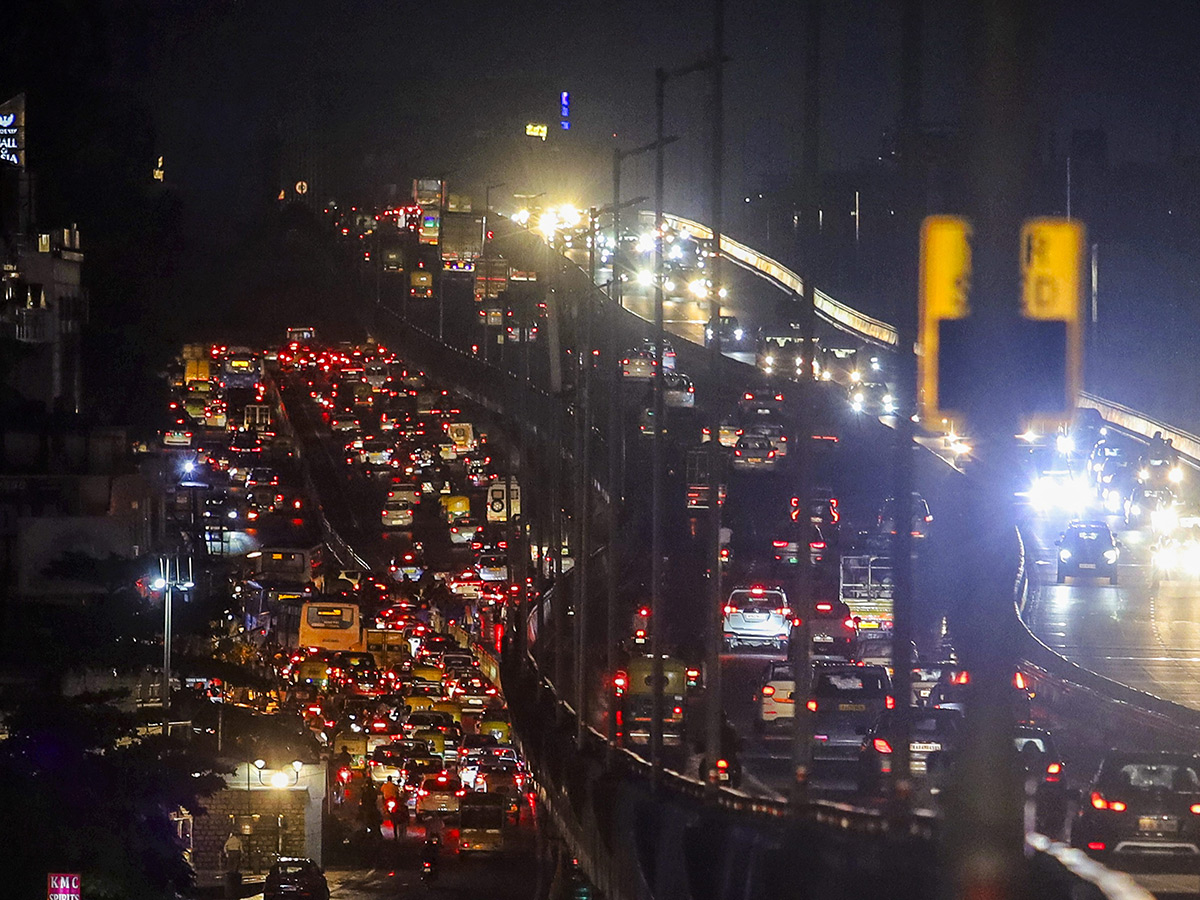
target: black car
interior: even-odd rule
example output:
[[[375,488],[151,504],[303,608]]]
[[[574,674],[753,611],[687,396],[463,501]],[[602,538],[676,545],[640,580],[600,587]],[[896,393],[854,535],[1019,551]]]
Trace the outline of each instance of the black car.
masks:
[[[1057,583],[1064,583],[1067,577],[1107,577],[1112,585],[1118,584],[1118,568],[1119,548],[1107,524],[1101,521],[1094,522],[1076,521],[1069,524],[1067,529],[1057,543],[1058,548]]]
[[[705,333],[706,344],[712,344],[718,336],[722,347],[727,348],[740,347],[744,342],[746,335],[737,317],[729,315],[720,315],[714,319],[710,319],[706,326]]]
[[[1071,845],[1112,866],[1168,871],[1200,872],[1200,758],[1193,754],[1167,752],[1110,750],[1104,758],[1084,797],[1072,828]]]
[[[282,900],[282,898],[312,898],[312,900],[328,900],[330,894],[323,869],[310,859],[304,858],[282,858],[269,869],[265,882],[263,893],[264,900]]]
[[[960,709],[914,709],[910,711],[909,756],[910,771],[914,778],[923,778],[932,775],[945,768],[961,740],[963,713]],[[893,771],[893,760],[898,744],[895,711],[884,711],[863,737],[858,758],[858,789],[864,793],[876,793],[888,787]]]
[[[1019,764],[1027,783],[1033,782],[1035,819],[1032,824],[1039,833],[1055,836],[1062,828],[1066,817],[1068,800],[1065,781],[1064,764],[1051,734],[1044,729],[1026,724],[1016,725],[1014,733],[1014,748],[1017,753]]]

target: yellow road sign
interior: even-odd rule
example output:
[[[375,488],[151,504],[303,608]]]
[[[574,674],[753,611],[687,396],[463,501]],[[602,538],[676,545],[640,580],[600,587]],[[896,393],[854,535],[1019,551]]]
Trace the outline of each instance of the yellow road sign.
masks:
[[[1020,255],[1022,281],[1021,316],[1030,322],[1060,323],[1064,371],[1061,379],[1047,385],[1044,405],[1031,411],[1039,424],[1050,425],[1069,419],[1082,386],[1083,348],[1083,265],[1085,256],[1086,236],[1084,226],[1076,220],[1046,217],[1027,220],[1022,226]]]
[[[921,393],[922,414],[926,421],[937,421],[953,414],[942,410],[939,401],[939,359],[941,322],[965,319],[970,315],[969,293],[971,276],[971,225],[965,218],[953,216],[929,216],[922,223],[920,251],[919,296],[920,330],[918,352],[919,385]]]

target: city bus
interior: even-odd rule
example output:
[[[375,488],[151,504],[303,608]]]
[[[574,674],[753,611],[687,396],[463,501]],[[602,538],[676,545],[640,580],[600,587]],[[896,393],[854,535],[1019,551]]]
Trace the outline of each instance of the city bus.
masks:
[[[234,347],[227,354],[222,362],[221,380],[226,388],[254,388],[261,382],[261,366],[258,354],[248,348],[240,347]]]
[[[305,648],[315,648],[331,651],[361,651],[363,647],[363,632],[359,608],[356,603],[325,600],[305,602],[302,607],[299,629],[298,646]]]

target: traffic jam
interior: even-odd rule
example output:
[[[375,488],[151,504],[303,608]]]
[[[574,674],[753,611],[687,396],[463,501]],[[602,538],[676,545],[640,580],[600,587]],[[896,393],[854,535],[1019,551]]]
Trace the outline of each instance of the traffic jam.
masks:
[[[188,685],[250,715],[237,739],[252,747],[283,739],[300,758],[319,758],[327,762],[326,856],[369,860],[386,843],[419,844],[422,879],[435,880],[442,855],[504,852],[523,824],[532,829],[534,787],[512,733],[497,664],[509,594],[506,527],[520,513],[519,484],[496,469],[486,432],[450,393],[380,345],[321,347],[310,328],[290,328],[282,345],[264,352],[218,345],[187,345],[172,378],[175,425],[162,439],[192,492],[180,491],[210,552],[233,561],[227,635],[270,669],[270,686],[254,691],[222,689],[219,678]],[[353,520],[349,508],[375,510],[373,521]],[[331,540],[333,517],[345,530]]]
[[[791,398],[806,350],[794,326],[752,328],[729,311],[703,328],[704,343],[719,335],[727,356],[756,366],[739,397],[700,396],[677,364],[688,348],[663,346],[665,434],[685,447],[688,530],[701,535],[709,498],[708,416],[691,412],[714,402],[725,408],[716,438],[723,449],[721,558],[726,600],[722,609],[724,736],[712,769],[697,739],[689,765],[697,775],[753,794],[786,797],[792,774],[791,732],[797,703],[804,703],[813,723],[811,784],[822,794],[880,803],[894,791],[898,704],[911,706],[907,753],[917,801],[931,811],[943,810],[961,749],[971,674],[959,658],[946,618],[921,623],[914,637],[911,697],[899,699],[894,690],[892,538],[901,527],[911,532],[919,591],[939,581],[929,570],[955,566],[951,531],[963,519],[937,506],[949,497],[944,489],[898,501],[885,478],[866,490],[854,447],[876,420],[890,426],[898,407],[885,356],[809,339],[815,389],[806,394],[813,406],[799,417]],[[1200,516],[1179,451],[1159,433],[1148,438],[1115,429],[1083,410],[1069,428],[1013,436],[1020,473],[1012,488],[1029,554],[1037,559],[1031,591],[1043,603],[1088,601],[1133,579],[1133,589],[1155,590],[1200,578]],[[1200,852],[1196,759],[1165,742],[1121,742],[1113,750],[1040,697],[1036,680],[1018,669],[1011,684],[1012,755],[1025,779],[1028,828],[1059,838],[1110,864],[1172,871]],[[699,653],[676,628],[662,669],[667,685],[663,741],[699,730],[669,717],[691,718],[689,673],[698,672]],[[917,440],[947,473],[969,473],[982,452],[948,422],[939,431],[917,426]],[[808,564],[812,596],[808,656],[814,665],[807,695],[797,695],[790,644],[803,613],[789,597],[802,564]],[[632,394],[655,377],[656,347],[648,341],[626,351],[620,374],[641,412],[640,433],[655,433],[648,393]],[[811,426],[812,494],[796,497],[794,462],[800,420]],[[641,669],[636,658],[615,675],[626,709]],[[644,652],[650,623],[636,619],[632,645]],[[686,401],[675,391],[678,383],[690,385]],[[700,443],[686,444],[695,429]]]

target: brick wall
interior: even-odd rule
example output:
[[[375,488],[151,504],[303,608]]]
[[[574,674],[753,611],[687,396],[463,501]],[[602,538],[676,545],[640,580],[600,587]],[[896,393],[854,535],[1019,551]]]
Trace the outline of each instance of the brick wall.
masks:
[[[269,868],[282,844],[282,856],[312,856],[306,841],[306,814],[310,808],[309,790],[302,788],[280,790],[252,790],[229,788],[213,795],[204,801],[206,812],[195,816],[193,827],[193,863],[200,883],[210,882],[224,871],[223,847],[231,832],[237,832],[243,844],[242,871],[246,875],[264,873]],[[279,828],[279,815],[284,817],[283,829]]]

